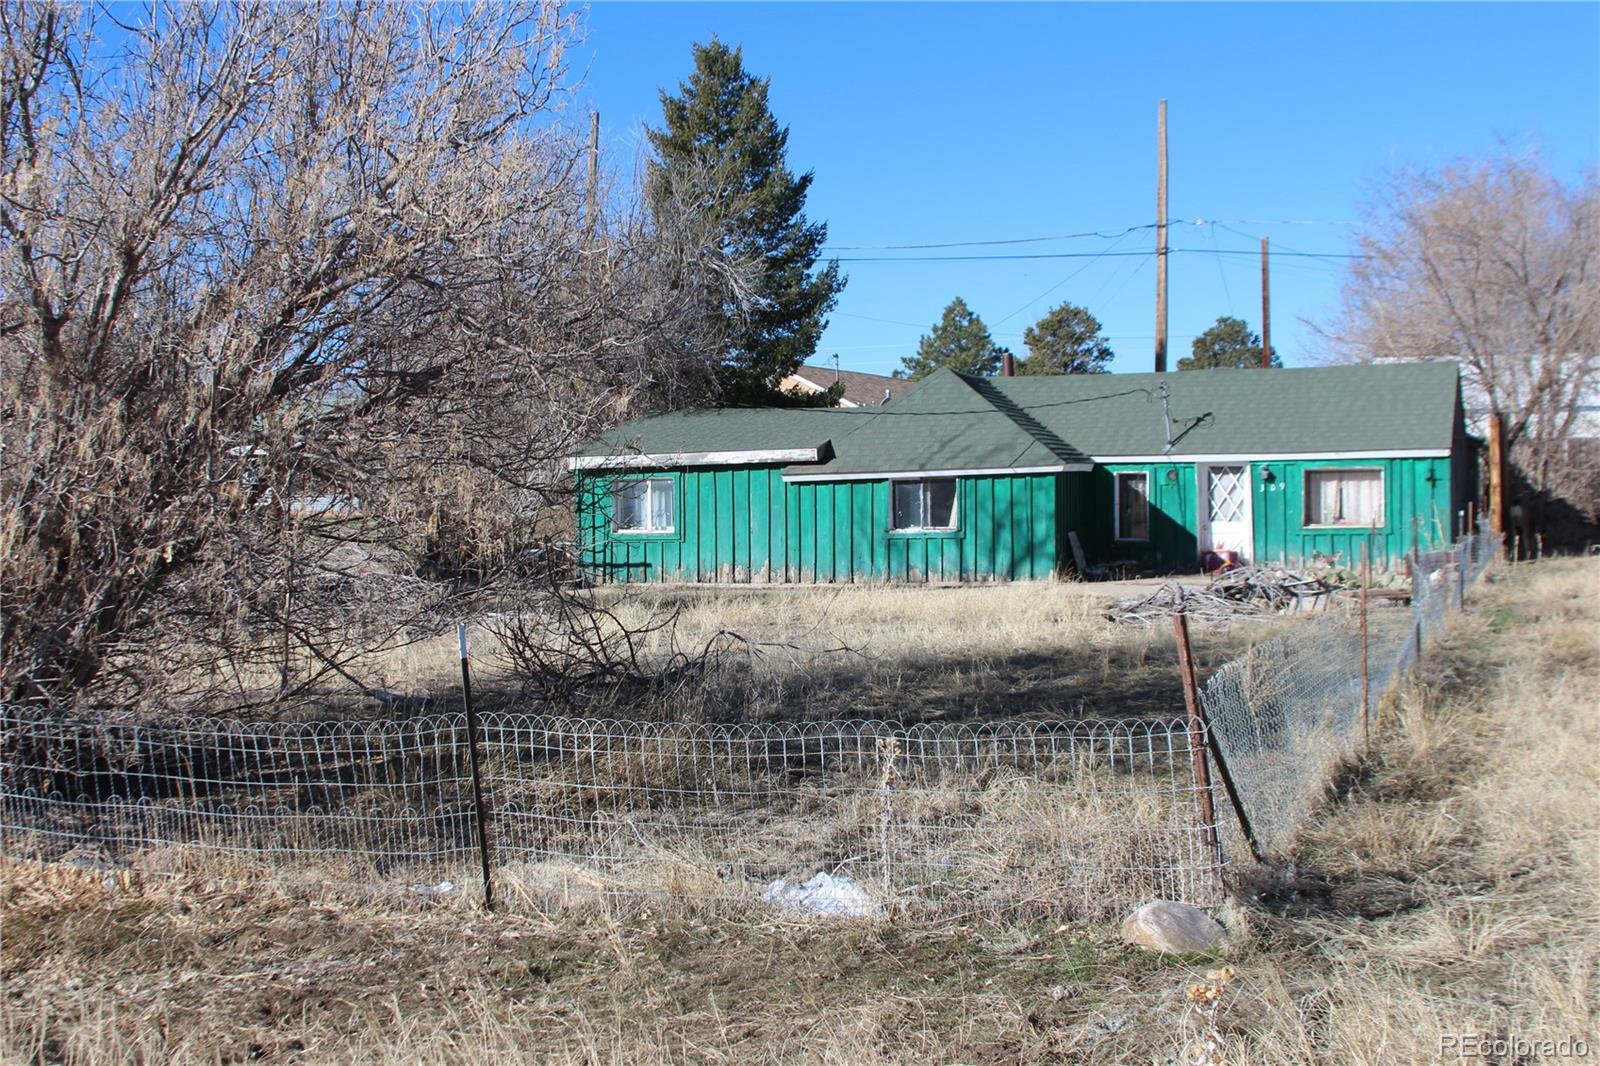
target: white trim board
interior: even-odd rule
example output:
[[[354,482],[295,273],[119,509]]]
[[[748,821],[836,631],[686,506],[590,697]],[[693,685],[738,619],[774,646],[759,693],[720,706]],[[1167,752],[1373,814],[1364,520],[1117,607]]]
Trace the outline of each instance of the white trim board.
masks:
[[[742,451],[656,453],[568,457],[567,468],[574,471],[597,469],[607,470],[660,468],[685,466],[769,464],[774,463],[814,462],[819,459],[820,448],[798,448]]]
[[[1333,452],[1178,454],[1170,455],[1096,455],[1092,457],[1095,463],[1103,465],[1112,464],[1146,463],[1157,464],[1180,463],[1222,464],[1265,463],[1279,461],[1325,460],[1370,460],[1416,458],[1447,458],[1450,454],[1450,449],[1413,449],[1409,450],[1372,450]]]
[[[1017,475],[1074,472],[1086,472],[1092,469],[1092,463],[1075,463],[1033,467],[968,468],[937,470],[891,471],[843,474],[814,473],[785,474],[782,479],[787,483],[880,480],[912,480],[943,477],[956,477],[1002,475]]]
[[[1317,460],[1336,461],[1450,457],[1450,449],[1410,449],[1406,450],[1370,450],[1331,452],[1104,455],[1092,456],[1092,462],[1029,467],[967,468],[918,471],[888,471],[846,474],[812,473],[784,474],[784,482],[884,480],[929,477],[1013,475],[1088,472],[1094,465],[1204,463],[1227,464]],[[818,462],[820,448],[801,448],[742,451],[659,453],[569,457],[565,462],[569,470],[616,470],[676,467]]]

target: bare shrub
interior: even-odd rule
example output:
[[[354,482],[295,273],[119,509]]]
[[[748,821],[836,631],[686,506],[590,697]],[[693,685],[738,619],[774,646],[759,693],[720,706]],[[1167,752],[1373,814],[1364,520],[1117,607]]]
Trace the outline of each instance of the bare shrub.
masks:
[[[256,674],[274,675],[276,698],[349,673],[353,659],[458,609],[456,598],[505,571],[564,492],[557,460],[579,440],[626,411],[705,389],[706,308],[740,305],[740,268],[692,216],[584,203],[580,143],[561,123],[572,20],[555,5],[156,5],[106,49],[103,10],[8,0],[0,10],[0,296],[1,554],[0,697],[60,702],[145,696],[257,698]]]

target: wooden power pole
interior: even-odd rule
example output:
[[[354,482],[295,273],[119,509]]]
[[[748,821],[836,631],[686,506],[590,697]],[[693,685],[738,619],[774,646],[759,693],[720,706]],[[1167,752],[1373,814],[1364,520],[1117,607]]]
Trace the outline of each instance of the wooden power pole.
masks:
[[[1263,329],[1262,330],[1262,368],[1272,368],[1272,350],[1270,340],[1270,297],[1269,274],[1269,240],[1264,236],[1261,240],[1261,276]]]
[[[1489,518],[1492,532],[1501,538],[1503,544],[1506,538],[1505,504],[1506,490],[1505,478],[1504,417],[1499,411],[1493,411],[1488,420],[1488,482],[1487,489]]]
[[[591,117],[591,126],[589,139],[586,196],[587,227],[591,237],[598,233],[599,214],[598,207],[599,185],[599,151],[600,115],[596,110]]]
[[[1167,101],[1161,99],[1158,110],[1158,156],[1156,298],[1155,372],[1164,372],[1167,368],[1167,261],[1168,257],[1167,234],[1167,197],[1168,175],[1167,140]]]

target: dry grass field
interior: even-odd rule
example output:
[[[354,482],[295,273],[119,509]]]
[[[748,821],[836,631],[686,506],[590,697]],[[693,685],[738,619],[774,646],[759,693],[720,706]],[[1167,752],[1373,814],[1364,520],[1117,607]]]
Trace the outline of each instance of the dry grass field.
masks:
[[[1183,703],[1171,630],[1109,626],[1101,612],[1115,598],[1151,591],[1159,581],[1061,582],[932,588],[872,585],[806,588],[643,587],[599,590],[593,594],[626,625],[643,629],[664,617],[675,617],[673,627],[648,634],[641,644],[641,659],[660,661],[673,651],[697,654],[711,644],[727,649],[704,685],[650,696],[603,694],[558,710],[587,715],[715,721],[784,718],[871,718],[912,722],[998,718],[1129,717],[1181,715]],[[361,664],[360,672],[380,689],[425,695],[447,703],[458,698],[459,667],[454,633],[419,642]],[[475,690],[492,707],[525,707],[490,623],[471,626]],[[1201,668],[1220,663],[1288,621],[1249,620],[1225,629],[1197,625],[1192,632]]]
[[[340,893],[310,893],[233,880],[204,866],[171,878],[103,881],[94,873],[11,862],[0,868],[0,1061],[24,1063],[181,1062],[481,1062],[1158,1063],[1195,1061],[1203,1020],[1185,990],[1223,960],[1236,971],[1215,1007],[1228,1063],[1383,1064],[1463,1061],[1440,1038],[1579,1039],[1600,1054],[1600,560],[1557,560],[1498,573],[1409,687],[1387,709],[1381,741],[1280,870],[1238,870],[1243,901],[1224,908],[1231,935],[1219,959],[1155,958],[1119,945],[1114,926],[1006,927],[783,919],[753,908],[717,912],[681,904],[485,916],[467,901],[399,907]],[[854,685],[900,684],[909,702],[930,677],[916,662],[993,663],[947,705],[953,715],[1029,689],[1006,674],[1008,656],[1034,654],[1079,665],[1086,679],[1130,665],[1170,672],[1161,634],[1108,633],[1092,612],[1019,589],[976,590],[964,609],[938,615],[902,655],[885,652]],[[879,589],[867,597],[816,595],[819,632],[891,635],[925,604]],[[762,630],[759,593],[712,597],[703,625]],[[1236,635],[1216,638],[1207,655],[1221,655]]]

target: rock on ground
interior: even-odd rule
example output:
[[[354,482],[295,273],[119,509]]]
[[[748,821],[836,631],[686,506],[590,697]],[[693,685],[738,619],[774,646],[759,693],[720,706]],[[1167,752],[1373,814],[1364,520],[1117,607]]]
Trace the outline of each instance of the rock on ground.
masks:
[[[1138,907],[1122,924],[1122,937],[1131,944],[1159,952],[1179,954],[1201,952],[1211,949],[1223,938],[1225,931],[1221,925],[1199,908],[1180,902],[1157,900]]]

